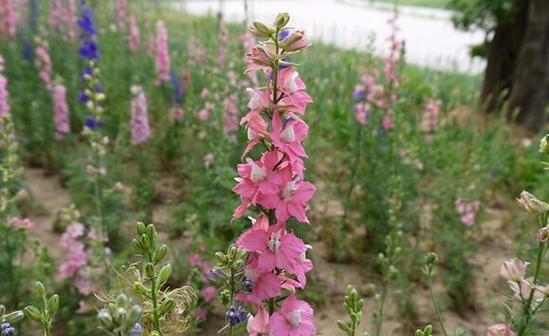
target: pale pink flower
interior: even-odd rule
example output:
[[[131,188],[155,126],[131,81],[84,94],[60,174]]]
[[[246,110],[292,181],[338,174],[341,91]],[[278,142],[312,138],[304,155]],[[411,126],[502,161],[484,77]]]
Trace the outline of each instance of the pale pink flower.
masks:
[[[242,37],[242,41],[244,48],[244,50],[249,50],[255,46],[256,42],[255,36],[249,31],[247,30],[243,33]],[[258,82],[257,73],[255,72],[248,72],[247,75],[251,82],[253,86],[258,86]],[[244,61],[246,62],[246,57],[244,57]]]
[[[195,314],[195,316],[196,320],[201,321],[207,320],[206,319],[207,317],[209,312],[207,308],[204,308],[203,307],[196,309]]]
[[[205,286],[207,287],[202,288],[199,293],[199,296],[204,299],[205,302],[209,302],[213,300],[216,296],[217,295],[217,291],[215,287],[213,286]]]
[[[129,46],[130,50],[134,53],[138,53],[140,49],[140,33],[135,16],[131,15],[128,20],[129,22],[129,33],[130,31],[129,40]]]
[[[182,119],[184,116],[184,109],[178,106],[175,106],[171,108],[170,112],[171,116],[174,121],[178,121]]]
[[[436,131],[438,124],[438,114],[440,109],[439,104],[436,100],[430,99],[425,106],[425,110],[421,124],[421,131],[428,133]]]
[[[510,327],[510,326],[504,323],[500,323],[500,324],[493,325],[488,328],[487,332],[487,336],[514,336],[516,335]]]
[[[52,65],[50,56],[48,51],[49,47],[47,42],[43,40],[39,40],[39,46],[35,50],[35,54],[37,58],[37,65],[39,72],[39,76],[48,90],[52,88],[52,81],[51,77],[52,73]]]
[[[64,20],[67,30],[67,37],[69,41],[75,41],[76,39],[76,26],[75,22],[76,22],[75,16],[76,18],[76,13],[75,0],[66,0],[66,5],[64,13]]]
[[[271,65],[272,65],[275,57],[275,47],[273,43],[265,43],[265,44],[254,46],[250,50],[246,55],[246,59],[248,65],[244,73],[253,72],[259,70],[269,70]]]
[[[276,105],[285,110],[286,112],[304,114],[308,104],[312,102],[311,96],[305,92],[306,86],[305,84],[299,76],[298,72],[293,70],[290,66],[279,71],[278,82],[280,86],[280,91],[286,95]]]
[[[12,217],[8,219],[8,225],[13,228],[22,229],[30,229],[34,227],[34,223],[28,218]]]
[[[3,128],[3,117],[9,113],[10,111],[10,106],[8,100],[9,94],[7,84],[8,86],[8,81],[6,77],[4,77],[0,69],[0,132]],[[0,68],[4,69],[3,68],[3,59],[1,55],[0,56],[0,64],[1,64]]]
[[[15,37],[17,30],[17,13],[14,4],[13,0],[0,0],[0,38],[11,38]]]
[[[288,34],[280,43],[283,49],[290,52],[297,51],[310,47],[313,44],[305,38],[303,30],[291,30]]]
[[[259,336],[268,333],[269,315],[266,309],[259,305],[257,312],[255,316],[250,316],[247,325],[247,329],[249,336]]]
[[[206,167],[210,166],[214,161],[215,159],[215,157],[213,153],[207,153],[203,158],[204,164],[205,162]]]
[[[146,141],[150,137],[151,133],[149,125],[148,114],[148,110],[147,99],[141,87],[133,87],[132,90],[134,94],[134,97],[131,104],[131,116],[132,138],[131,143],[134,145],[140,144]]]
[[[501,267],[500,271],[500,275],[505,279],[509,281],[516,282],[523,280],[525,277],[527,268],[529,264],[528,262],[525,262],[515,258],[513,258],[504,262]]]
[[[385,130],[389,130],[394,128],[394,125],[392,117],[390,113],[389,113],[384,116],[382,121],[382,125]]]
[[[63,27],[64,20],[63,11],[63,7],[62,0],[51,0],[50,12],[49,23],[52,28],[56,30],[61,30]]]
[[[66,99],[66,86],[59,84],[54,85],[52,92],[54,112],[54,123],[56,131],[55,136],[57,140],[62,140],[66,134],[70,133],[69,114],[69,110]]]
[[[217,59],[217,63],[218,67],[222,69],[227,55],[228,49],[228,42],[229,32],[223,20],[220,21],[219,30],[218,40]]]
[[[480,204],[479,200],[467,203],[460,198],[458,198],[455,202],[456,209],[460,216],[460,219],[463,224],[467,226],[471,226],[475,225],[476,221],[476,216],[480,208]]]
[[[127,0],[117,0],[116,5],[116,18],[118,27],[120,30],[124,30],[126,28],[126,24],[128,8]]]
[[[157,31],[156,42],[156,59],[155,63],[156,65],[157,79],[156,84],[159,85],[162,83],[170,80],[170,58],[168,44],[168,32],[163,22],[164,21],[158,21],[156,27]]]
[[[316,334],[316,329],[313,323],[313,318],[314,312],[310,305],[306,302],[298,299],[292,295],[283,301],[280,309],[271,316],[269,323],[269,334],[275,336],[312,336]]]
[[[76,241],[72,241],[67,247],[67,253],[64,262],[59,266],[58,271],[58,277],[62,280],[74,277],[80,269],[84,267],[87,263],[88,255],[82,243]]]
[[[224,131],[228,134],[234,133],[238,130],[239,122],[238,117],[237,98],[234,94],[224,99],[224,107],[225,111],[224,120]]]
[[[538,241],[541,243],[548,243],[549,241],[549,225],[539,229],[538,234]]]
[[[214,107],[213,103],[207,102],[203,108],[197,112],[197,118],[201,121],[207,121],[210,117],[213,111]]]

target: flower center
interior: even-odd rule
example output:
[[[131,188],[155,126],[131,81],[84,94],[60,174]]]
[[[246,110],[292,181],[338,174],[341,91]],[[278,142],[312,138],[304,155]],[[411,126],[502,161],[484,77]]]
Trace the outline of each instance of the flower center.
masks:
[[[251,179],[252,181],[257,183],[262,181],[266,178],[267,174],[265,170],[255,163],[254,161],[250,160],[249,162],[251,165]]]
[[[268,246],[270,250],[274,253],[276,253],[279,251],[281,244],[281,232],[280,230],[271,234],[271,235],[268,242]]]
[[[290,181],[285,187],[282,192],[282,197],[285,202],[288,202],[292,200],[293,192],[294,192],[296,187],[295,184],[296,184],[295,181]]]
[[[300,326],[301,322],[301,310],[297,309],[296,309],[286,316],[286,319],[292,328],[297,328]]]
[[[280,138],[283,142],[287,143],[291,143],[294,142],[296,137],[294,127],[291,125],[290,125],[284,129],[280,134]]]

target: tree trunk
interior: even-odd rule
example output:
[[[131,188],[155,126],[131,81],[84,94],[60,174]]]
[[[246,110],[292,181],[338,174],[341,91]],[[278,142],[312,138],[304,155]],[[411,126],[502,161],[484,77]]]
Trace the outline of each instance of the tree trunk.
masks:
[[[549,0],[530,0],[527,23],[527,27],[525,33],[516,68],[513,74],[511,94],[509,100],[509,107],[508,116],[515,117],[518,122],[535,131],[539,130],[547,120],[547,110],[549,103]]]
[[[527,22],[528,12],[528,6],[531,0],[513,0],[512,4],[513,12],[510,19],[505,22],[498,22],[494,32],[493,38],[487,43],[486,52],[486,57],[487,63],[481,95],[481,101],[487,111],[493,111],[500,107],[502,102],[508,98],[513,86],[513,76],[516,71],[518,55],[521,49]]]

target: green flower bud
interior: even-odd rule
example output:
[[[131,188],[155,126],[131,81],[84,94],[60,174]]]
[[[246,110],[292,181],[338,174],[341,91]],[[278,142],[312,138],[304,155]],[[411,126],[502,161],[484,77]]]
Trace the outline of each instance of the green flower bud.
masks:
[[[542,138],[539,145],[539,150],[540,152],[545,154],[549,154],[549,134],[548,134]]]
[[[171,264],[166,264],[166,265],[162,267],[159,273],[158,280],[158,286],[161,286],[165,284],[168,280],[171,275],[172,271],[172,269]]]
[[[38,282],[35,282],[35,287],[34,285],[36,296],[40,298],[41,298],[45,295],[46,291],[45,290],[45,286],[40,281],[36,281]]]
[[[101,309],[98,313],[97,317],[99,321],[103,326],[108,328],[112,326],[113,322],[113,321],[112,317],[107,309]]]
[[[158,263],[164,259],[167,253],[167,251],[168,249],[166,244],[164,244],[155,252],[154,261],[156,263]]]
[[[119,307],[126,307],[128,303],[128,299],[126,295],[124,294],[120,294],[116,299],[116,306]]]
[[[289,14],[287,13],[279,13],[276,18],[276,25],[279,30],[285,27],[289,21],[290,19]]]
[[[147,263],[145,267],[145,271],[147,276],[151,279],[153,279],[155,275],[154,269],[154,265],[151,263]]]
[[[1,305],[0,306],[0,317],[4,315],[6,311],[6,310],[5,306]]]
[[[141,306],[137,305],[134,305],[130,310],[129,317],[129,321],[133,323],[134,322],[138,321],[141,317],[142,313],[142,309]]]
[[[36,321],[40,321],[41,319],[41,313],[36,307],[32,306],[28,306],[24,308],[24,313],[26,317],[32,320]],[[8,320],[7,317],[6,320]]]
[[[47,303],[47,307],[50,313],[50,315],[56,312],[59,306],[59,296],[56,294],[54,294],[54,295],[50,297]]]
[[[252,25],[252,26],[249,27],[249,31],[253,34],[259,37],[263,37],[266,38],[270,37],[274,33],[274,29],[259,21],[254,21]]]
[[[137,232],[140,236],[144,234],[146,234],[146,227],[144,223],[140,222],[138,222],[137,225]]]
[[[23,311],[19,310],[18,310],[4,316],[3,317],[7,322],[11,324],[16,323],[24,319],[25,318],[25,314]]]

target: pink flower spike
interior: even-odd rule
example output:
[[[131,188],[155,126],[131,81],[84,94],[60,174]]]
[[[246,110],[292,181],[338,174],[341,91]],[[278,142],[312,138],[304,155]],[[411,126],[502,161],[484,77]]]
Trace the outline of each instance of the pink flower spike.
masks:
[[[289,296],[282,304],[280,310],[272,315],[269,322],[269,334],[275,336],[311,336],[316,334],[316,329],[313,323],[313,319],[314,311],[307,302],[299,300],[294,296]]]
[[[54,123],[56,131],[55,136],[56,140],[61,140],[70,132],[69,115],[69,111],[66,99],[66,87],[60,84],[58,84],[53,87],[52,96],[53,94],[54,116]]]
[[[488,328],[487,332],[487,336],[514,336],[516,335],[510,327],[510,326],[504,323],[500,323],[500,324],[493,325]]]
[[[132,87],[132,92],[134,95],[131,105],[131,120],[132,136],[131,141],[132,145],[137,145],[143,143],[148,140],[151,134],[148,117],[148,108],[147,99],[141,87],[137,86]]]

